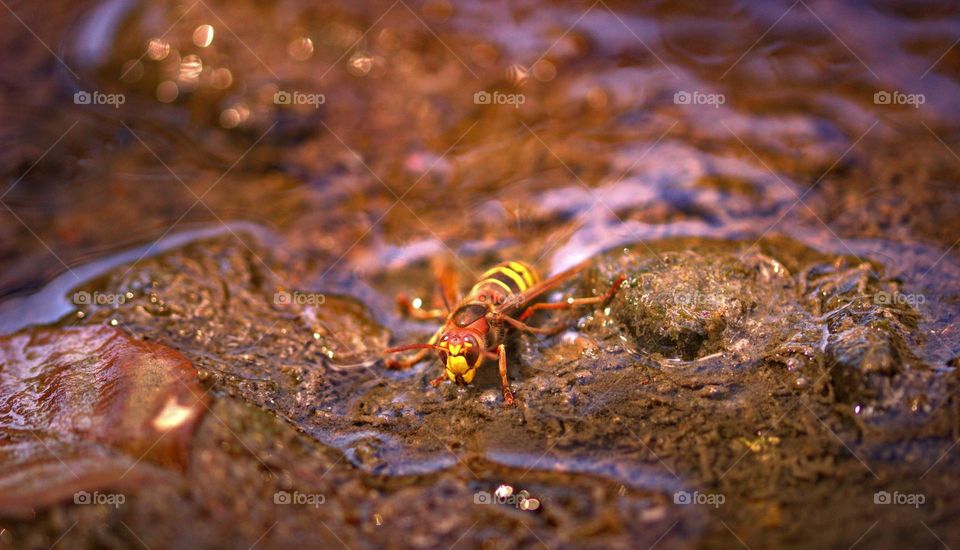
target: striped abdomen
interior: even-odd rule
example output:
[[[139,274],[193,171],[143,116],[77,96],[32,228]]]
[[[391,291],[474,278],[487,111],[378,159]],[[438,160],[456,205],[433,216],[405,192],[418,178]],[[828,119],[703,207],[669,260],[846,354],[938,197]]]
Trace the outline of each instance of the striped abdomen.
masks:
[[[540,277],[534,268],[525,263],[514,261],[510,261],[499,264],[488,270],[482,275],[481,280],[472,287],[465,302],[479,302],[496,306],[502,305],[513,298],[517,297],[533,286],[540,282]]]

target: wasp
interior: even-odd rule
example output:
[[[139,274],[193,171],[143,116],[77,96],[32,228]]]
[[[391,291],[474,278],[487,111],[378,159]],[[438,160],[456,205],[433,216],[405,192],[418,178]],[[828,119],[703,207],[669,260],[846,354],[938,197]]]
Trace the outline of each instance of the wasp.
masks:
[[[513,404],[514,398],[508,381],[506,349],[503,340],[509,329],[540,335],[554,335],[565,327],[563,323],[548,327],[535,327],[524,322],[537,310],[557,310],[605,303],[614,297],[626,277],[621,274],[606,292],[596,297],[568,298],[560,302],[547,303],[539,301],[543,295],[569,279],[587,266],[588,261],[543,280],[533,267],[520,261],[506,261],[486,270],[463,299],[458,299],[455,275],[449,269],[438,277],[444,309],[423,310],[417,307],[405,296],[398,297],[398,303],[408,316],[419,319],[445,320],[442,325],[427,342],[400,346],[385,350],[386,355],[419,349],[416,354],[402,359],[389,358],[384,362],[388,368],[399,369],[409,368],[424,359],[431,351],[435,351],[444,369],[444,373],[432,381],[431,386],[436,387],[448,380],[463,387],[473,381],[478,370],[485,360],[498,361],[503,397],[505,405]],[[451,309],[450,303],[459,304]]]

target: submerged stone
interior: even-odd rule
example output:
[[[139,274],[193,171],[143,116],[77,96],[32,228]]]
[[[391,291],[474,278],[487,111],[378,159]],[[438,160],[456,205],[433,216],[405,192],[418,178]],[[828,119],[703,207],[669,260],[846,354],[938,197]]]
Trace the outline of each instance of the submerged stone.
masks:
[[[20,332],[0,339],[0,488],[0,515],[16,515],[69,498],[79,491],[89,491],[108,486],[127,485],[166,474],[157,465],[177,471],[187,468],[192,434],[206,407],[206,396],[199,386],[193,366],[179,353],[163,345],[133,339],[120,329],[102,326],[46,328]]]

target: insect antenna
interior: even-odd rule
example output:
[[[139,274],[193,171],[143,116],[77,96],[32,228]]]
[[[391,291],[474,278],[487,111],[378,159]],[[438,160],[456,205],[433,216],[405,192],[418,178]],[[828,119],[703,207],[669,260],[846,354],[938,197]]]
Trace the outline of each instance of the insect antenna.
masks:
[[[385,349],[384,353],[394,353],[412,350],[417,349],[435,349],[440,350],[439,346],[431,344],[425,343],[420,343],[416,344],[412,344]]]

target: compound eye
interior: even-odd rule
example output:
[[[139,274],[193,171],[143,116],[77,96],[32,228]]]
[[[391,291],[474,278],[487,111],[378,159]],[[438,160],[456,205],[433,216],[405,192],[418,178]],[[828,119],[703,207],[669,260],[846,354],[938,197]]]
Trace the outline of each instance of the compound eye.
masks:
[[[477,367],[479,363],[481,351],[480,347],[477,342],[476,339],[471,336],[464,339],[468,346],[465,347],[465,356],[468,363],[471,367]]]
[[[438,354],[441,362],[445,365],[446,365],[447,361],[447,355],[446,351],[440,350],[438,350]]]
[[[468,349],[466,353],[466,357],[468,364],[472,367],[477,367],[479,362],[480,356],[480,352],[479,348],[474,347]]]

